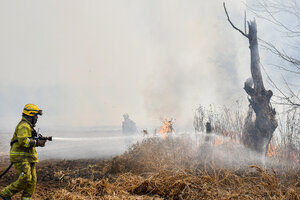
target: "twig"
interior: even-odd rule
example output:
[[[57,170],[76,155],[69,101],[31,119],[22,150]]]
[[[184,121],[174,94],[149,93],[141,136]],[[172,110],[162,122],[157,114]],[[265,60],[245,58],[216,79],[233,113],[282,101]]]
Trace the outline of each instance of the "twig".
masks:
[[[235,26],[230,19],[230,18],[227,11],[226,7],[225,2],[223,2],[223,6],[226,14],[227,16],[227,18],[229,22],[232,26],[232,27],[241,33],[241,34],[247,38],[248,38],[248,35]]]

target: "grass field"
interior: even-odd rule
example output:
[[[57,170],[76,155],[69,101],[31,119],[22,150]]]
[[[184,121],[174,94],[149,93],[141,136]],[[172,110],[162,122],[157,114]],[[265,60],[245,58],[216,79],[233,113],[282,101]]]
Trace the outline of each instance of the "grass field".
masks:
[[[39,200],[52,199],[76,200],[99,199],[300,199],[300,164],[296,161],[292,162],[274,158],[264,158],[230,141],[219,143],[209,141],[205,142],[199,142],[186,136],[179,137],[155,138],[149,138],[132,146],[123,154],[107,160],[47,160],[38,164],[38,186],[33,199]],[[4,186],[18,177],[12,169],[0,182],[0,186]],[[7,162],[3,161],[1,165],[1,172]]]

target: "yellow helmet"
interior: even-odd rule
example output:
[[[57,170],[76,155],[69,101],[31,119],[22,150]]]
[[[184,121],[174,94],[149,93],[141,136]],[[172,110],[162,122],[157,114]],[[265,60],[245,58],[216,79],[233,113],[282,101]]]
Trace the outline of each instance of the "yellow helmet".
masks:
[[[37,106],[33,104],[26,104],[23,110],[23,114],[30,116],[41,115],[42,115],[42,110],[39,109],[38,106]]]

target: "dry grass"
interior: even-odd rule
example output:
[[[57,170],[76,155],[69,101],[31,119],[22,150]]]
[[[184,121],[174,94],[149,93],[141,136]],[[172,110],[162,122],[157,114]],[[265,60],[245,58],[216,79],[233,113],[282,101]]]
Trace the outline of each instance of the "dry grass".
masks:
[[[84,199],[191,199],[300,199],[299,166],[296,164],[292,166],[277,165],[272,165],[259,167],[257,162],[253,162],[255,165],[248,166],[249,163],[241,164],[237,165],[238,161],[231,161],[229,165],[222,165],[222,159],[218,153],[213,156],[214,147],[204,144],[199,145],[192,140],[181,137],[175,138],[168,137],[165,141],[157,138],[148,139],[131,147],[127,152],[110,160],[105,162],[105,166],[102,169],[103,178],[96,180],[81,178],[66,180],[67,187],[57,190],[54,195],[53,199],[77,200]],[[91,170],[98,165],[90,166]],[[200,151],[206,149],[205,153]],[[277,167],[275,170],[271,167]]]

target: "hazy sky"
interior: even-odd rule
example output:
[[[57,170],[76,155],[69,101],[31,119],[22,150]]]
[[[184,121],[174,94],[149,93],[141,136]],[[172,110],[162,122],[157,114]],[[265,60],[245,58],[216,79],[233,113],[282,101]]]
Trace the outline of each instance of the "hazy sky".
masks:
[[[45,111],[39,122],[41,126],[85,126],[120,125],[123,113],[127,113],[139,126],[158,125],[161,117],[175,117],[178,124],[192,124],[193,113],[199,104],[207,105],[211,103],[222,104],[246,97],[242,89],[244,80],[250,76],[248,41],[229,26],[220,0],[209,1],[205,0],[94,0],[40,0],[12,1],[0,0],[0,64],[1,68],[0,79],[0,124],[2,128],[10,128],[15,126],[19,119],[25,103],[35,103]],[[227,6],[233,20],[239,25],[243,26],[243,13],[245,9],[245,2],[238,0],[227,0]]]

